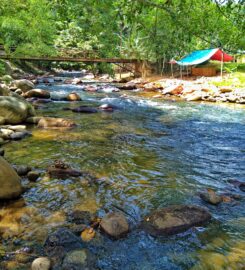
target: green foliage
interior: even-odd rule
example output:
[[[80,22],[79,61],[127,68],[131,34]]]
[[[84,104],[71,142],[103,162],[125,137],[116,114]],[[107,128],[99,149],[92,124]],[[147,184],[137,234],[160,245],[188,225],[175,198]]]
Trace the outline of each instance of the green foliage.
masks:
[[[0,11],[0,40],[8,52],[20,55],[55,55],[57,47],[65,55],[80,55],[82,51],[94,51],[93,57],[126,57],[150,60],[157,62],[167,61],[172,58],[178,58],[191,50],[215,47],[222,47],[229,52],[235,52],[245,50],[245,37],[244,33],[245,25],[244,15],[245,7],[242,0],[233,1],[205,0],[119,0],[112,1],[108,0],[27,0],[1,0]],[[12,45],[16,47],[14,53],[11,49]]]
[[[0,76],[4,75],[5,73],[5,67],[4,63],[0,62]]]
[[[49,1],[45,0],[30,0],[26,1],[20,0],[1,0],[0,17],[0,30],[1,42],[5,45],[5,50],[9,53],[13,52],[18,55],[50,55],[54,53],[54,49],[52,47],[54,41],[56,30],[50,9]]]

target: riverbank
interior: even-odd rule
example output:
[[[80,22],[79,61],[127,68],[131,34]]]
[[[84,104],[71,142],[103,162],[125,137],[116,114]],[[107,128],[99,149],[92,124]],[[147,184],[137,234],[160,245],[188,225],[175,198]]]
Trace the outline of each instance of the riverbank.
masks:
[[[39,257],[46,257],[46,264],[52,263],[53,267],[84,267],[91,269],[140,269],[146,268],[163,269],[167,265],[175,269],[207,269],[215,264],[242,270],[244,254],[243,242],[244,184],[242,166],[244,149],[242,149],[244,112],[243,105],[233,103],[233,109],[213,103],[205,104],[197,102],[177,102],[149,96],[158,94],[154,90],[149,92],[142,90],[119,90],[126,85],[116,81],[111,84],[109,77],[104,76],[98,81],[90,74],[74,74],[75,78],[68,73],[35,78],[36,85],[24,93],[26,101],[30,101],[35,109],[36,124],[25,123],[26,129],[30,135],[18,141],[13,140],[3,145],[7,162],[13,165],[23,187],[22,198],[3,203],[0,210],[1,246],[1,267],[8,269],[29,269],[33,261]],[[167,223],[161,222],[161,228],[155,226],[153,219],[166,215],[171,219]],[[69,127],[60,127],[65,121],[58,122],[58,126],[53,126],[57,119],[69,120]],[[23,166],[31,167],[23,173]],[[180,217],[176,215],[179,211],[184,214]],[[176,219],[181,226],[181,230],[176,224]],[[20,88],[11,88],[13,92]]]

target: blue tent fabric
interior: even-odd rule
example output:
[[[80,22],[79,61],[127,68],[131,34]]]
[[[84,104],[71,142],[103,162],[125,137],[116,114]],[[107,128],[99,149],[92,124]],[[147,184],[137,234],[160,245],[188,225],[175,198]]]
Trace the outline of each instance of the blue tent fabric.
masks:
[[[210,59],[219,49],[217,47],[216,49],[212,49],[202,50],[195,51],[185,57],[179,61],[177,61],[177,65],[178,64],[182,66],[195,65],[200,64]]]

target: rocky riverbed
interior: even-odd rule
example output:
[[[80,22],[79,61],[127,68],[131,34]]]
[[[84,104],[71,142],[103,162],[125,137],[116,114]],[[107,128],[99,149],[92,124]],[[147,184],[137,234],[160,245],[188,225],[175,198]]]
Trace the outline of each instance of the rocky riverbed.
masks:
[[[164,80],[164,86],[139,80],[121,84],[104,75],[98,82],[91,74],[81,74],[80,78],[67,78],[63,76],[33,78],[33,82],[22,79],[1,85],[0,114],[1,118],[0,135],[1,150],[0,167],[1,200],[0,217],[0,269],[114,269],[194,269],[237,269],[244,269],[244,215],[243,140],[245,132],[242,122],[244,118],[244,107],[236,102],[230,107],[207,104],[171,101],[173,96],[183,97],[188,94],[206,93],[202,84],[196,91],[187,93],[187,85],[177,80]],[[170,97],[170,101],[160,100],[166,95]]]

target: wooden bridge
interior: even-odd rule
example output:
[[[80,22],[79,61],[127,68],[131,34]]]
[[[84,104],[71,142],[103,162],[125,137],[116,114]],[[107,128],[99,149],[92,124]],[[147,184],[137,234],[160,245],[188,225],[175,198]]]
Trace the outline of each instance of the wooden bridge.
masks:
[[[0,45],[0,59],[7,60],[33,61],[41,61],[56,62],[60,62],[95,63],[109,63],[119,65],[120,69],[128,71],[134,73],[135,75],[139,73],[141,63],[142,62],[136,59],[114,58],[101,58],[98,56],[98,52],[94,51],[89,51],[67,50],[57,50],[58,54],[57,56],[24,56],[16,55],[13,53],[6,53],[3,45]],[[9,51],[14,52],[16,48],[12,46]]]

